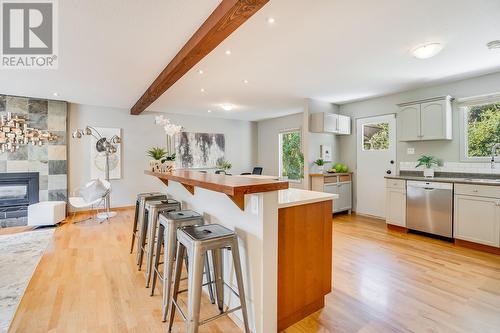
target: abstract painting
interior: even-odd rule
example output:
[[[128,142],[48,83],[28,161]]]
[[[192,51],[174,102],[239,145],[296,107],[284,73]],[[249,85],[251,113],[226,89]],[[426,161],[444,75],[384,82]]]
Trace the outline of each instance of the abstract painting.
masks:
[[[104,152],[98,152],[96,148],[96,144],[97,140],[93,137],[91,139],[90,155],[91,166],[91,179],[95,179],[100,178],[105,179],[105,175],[106,157]],[[117,152],[109,156],[109,179],[121,179],[121,143],[117,145]],[[95,129],[102,135],[102,137],[110,138],[115,135],[121,136],[121,128],[100,128],[96,127]]]
[[[218,162],[224,160],[225,150],[225,138],[224,134],[200,133],[180,132],[182,133],[177,134],[175,140],[176,140],[177,168],[213,168],[217,166]]]

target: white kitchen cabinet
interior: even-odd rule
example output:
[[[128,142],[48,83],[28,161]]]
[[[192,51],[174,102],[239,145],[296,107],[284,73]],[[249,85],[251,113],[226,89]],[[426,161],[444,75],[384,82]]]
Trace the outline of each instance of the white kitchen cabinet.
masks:
[[[456,193],[454,201],[454,238],[496,247],[500,247],[500,198],[495,198],[457,194]]]
[[[400,180],[386,179],[386,223],[403,227],[406,227],[406,188],[404,180]]]
[[[398,127],[397,131],[399,136],[399,141],[414,141],[437,140],[452,140],[452,109],[451,102],[452,98],[448,96],[441,97],[414,102],[399,104],[400,110],[398,114]]]
[[[310,115],[310,121],[309,128],[310,132],[323,133],[331,133],[335,134],[346,135],[351,134],[351,118],[347,116],[335,114],[326,113],[320,112],[322,113],[314,113]]]
[[[332,176],[324,177],[330,179],[326,182],[324,182],[323,191],[329,193],[338,194],[339,198],[334,201],[333,208],[333,212],[335,213],[343,211],[351,211],[352,207],[352,187],[351,176],[343,174],[339,176]],[[332,180],[330,178],[335,178],[335,180]],[[313,190],[319,190],[317,189],[313,188]]]

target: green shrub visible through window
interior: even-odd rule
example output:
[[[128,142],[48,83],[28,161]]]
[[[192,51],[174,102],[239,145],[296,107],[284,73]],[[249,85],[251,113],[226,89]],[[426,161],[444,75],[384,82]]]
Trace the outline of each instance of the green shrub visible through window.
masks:
[[[466,120],[467,132],[467,157],[487,157],[491,155],[491,147],[496,143],[500,142],[500,103],[496,103],[490,104],[469,107]]]
[[[280,159],[281,157],[280,166],[280,177],[288,177],[289,180],[295,180],[300,181],[303,177],[304,162],[304,158],[301,149],[301,136],[300,131],[294,131],[290,132],[280,133]]]

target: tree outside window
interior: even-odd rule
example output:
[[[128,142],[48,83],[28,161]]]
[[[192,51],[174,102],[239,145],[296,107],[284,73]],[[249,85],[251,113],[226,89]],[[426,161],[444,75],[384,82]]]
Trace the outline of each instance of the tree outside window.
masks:
[[[466,156],[469,158],[474,158],[489,157],[491,154],[491,147],[496,143],[500,142],[500,103],[494,103],[492,104],[481,105],[468,107],[465,121],[467,137],[466,148]]]
[[[299,130],[282,133],[281,132],[279,142],[280,146],[280,169],[279,171],[280,177],[286,177],[290,180],[300,181],[304,176],[303,172],[304,168],[304,159],[301,148],[301,134]]]

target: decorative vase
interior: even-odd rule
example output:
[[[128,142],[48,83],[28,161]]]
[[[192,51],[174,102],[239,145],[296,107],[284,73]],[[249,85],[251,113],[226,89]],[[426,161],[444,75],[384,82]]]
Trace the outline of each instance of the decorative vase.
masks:
[[[424,177],[430,178],[434,177],[434,169],[432,168],[424,168]]]
[[[175,161],[166,161],[161,164],[161,172],[164,173],[170,173],[174,171],[175,169]]]
[[[150,163],[150,167],[151,171],[156,172],[161,172],[161,170],[162,162],[159,160],[151,160]]]
[[[321,166],[318,166],[319,173],[323,173],[324,171],[324,165],[319,165]]]

